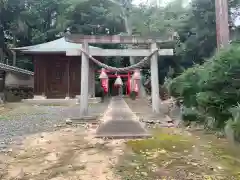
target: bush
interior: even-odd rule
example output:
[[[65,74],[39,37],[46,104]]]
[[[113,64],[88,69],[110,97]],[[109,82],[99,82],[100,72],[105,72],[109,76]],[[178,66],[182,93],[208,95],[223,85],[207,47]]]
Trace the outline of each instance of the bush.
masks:
[[[195,108],[183,108],[182,115],[183,122],[184,121],[189,122],[196,121],[194,122],[204,123],[205,119],[205,117]]]
[[[207,61],[202,65],[197,65],[185,71],[181,75],[174,79],[172,81],[169,85],[169,90],[170,94],[176,98],[184,100],[183,101],[184,106],[189,107],[193,107],[202,113],[205,113],[216,120],[216,127],[223,127],[228,119],[232,117],[232,115],[229,109],[237,104],[240,100],[240,47],[236,46],[229,47],[229,49],[216,54],[216,55]]]
[[[171,95],[172,96],[178,99],[182,99],[185,106],[187,107],[191,107],[196,105],[196,93],[200,91],[199,83],[200,75],[200,71],[199,66],[194,66],[196,67],[190,68],[183,73],[183,74],[172,80],[172,81],[169,85],[169,92]]]

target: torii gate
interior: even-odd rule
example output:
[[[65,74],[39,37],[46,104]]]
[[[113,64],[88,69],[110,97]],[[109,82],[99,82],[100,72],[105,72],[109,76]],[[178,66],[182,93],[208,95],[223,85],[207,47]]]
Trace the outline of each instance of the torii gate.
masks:
[[[159,86],[158,81],[159,83],[158,72],[158,55],[168,55],[173,56],[173,49],[160,49],[162,43],[172,42],[172,40],[163,41],[158,38],[146,38],[138,36],[121,36],[117,35],[109,36],[82,35],[76,34],[66,34],[64,39],[68,42],[83,44],[82,45],[83,50],[92,56],[129,56],[127,57],[134,56],[140,56],[138,57],[148,56],[158,48],[159,50],[158,53],[154,53],[151,57],[150,69],[151,71],[151,82],[152,90],[151,94],[152,98],[152,111],[155,113],[159,113]],[[65,52],[69,56],[81,56],[81,84],[80,107],[80,115],[85,117],[88,113],[88,86],[85,85],[90,81],[88,80],[89,74],[89,59],[87,55],[79,50],[74,51],[76,52]],[[89,44],[145,44],[150,45],[150,49],[89,49]]]

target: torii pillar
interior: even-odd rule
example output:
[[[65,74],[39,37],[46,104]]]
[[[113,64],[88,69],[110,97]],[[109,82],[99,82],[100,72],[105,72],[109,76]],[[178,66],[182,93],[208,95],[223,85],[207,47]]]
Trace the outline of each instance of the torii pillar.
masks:
[[[151,88],[152,106],[152,111],[155,113],[159,113],[159,103],[160,99],[159,94],[159,86],[158,69],[158,54],[157,52],[153,54],[151,58],[151,64],[150,68],[151,72]],[[152,43],[151,46],[151,50],[153,51],[157,49],[157,43]]]
[[[89,59],[85,53],[82,53],[81,58],[81,84],[80,101],[80,117],[83,117],[88,115],[88,98],[89,84],[88,80],[89,82]],[[82,48],[87,52],[89,52],[89,47],[87,42],[83,42],[85,43],[82,43]]]
[[[88,96],[91,98],[95,98],[95,67],[93,62],[91,61],[89,61],[89,79],[88,81],[89,85],[89,89]]]

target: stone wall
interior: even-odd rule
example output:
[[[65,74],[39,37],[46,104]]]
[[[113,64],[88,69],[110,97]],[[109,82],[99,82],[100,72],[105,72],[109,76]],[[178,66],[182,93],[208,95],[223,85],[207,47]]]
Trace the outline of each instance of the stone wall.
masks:
[[[33,88],[34,86],[34,77],[32,76],[18,73],[18,74],[10,72],[6,72],[5,75],[5,87],[20,87],[18,86],[25,87],[29,87]]]
[[[5,101],[10,102],[18,102],[22,100],[23,99],[29,99],[33,98],[33,88],[29,87],[22,87],[18,86],[20,87],[6,87],[4,91],[4,95]]]
[[[34,77],[30,75],[20,74],[21,73],[5,72],[1,71],[0,74],[0,93],[1,103],[5,101],[10,102],[17,102],[23,100],[21,99],[33,98],[33,97]]]

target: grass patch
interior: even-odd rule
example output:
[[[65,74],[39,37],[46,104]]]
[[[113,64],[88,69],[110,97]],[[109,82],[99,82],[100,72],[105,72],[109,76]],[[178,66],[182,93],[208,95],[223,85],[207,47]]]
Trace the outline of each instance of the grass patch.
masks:
[[[2,120],[6,120],[9,119],[5,116],[0,116],[0,121]]]
[[[185,137],[178,134],[174,134],[163,132],[154,132],[154,136],[150,139],[136,140],[131,140],[127,142],[127,148],[131,149],[131,151],[125,154],[121,159],[117,168],[117,173],[123,177],[123,180],[154,180],[158,178],[164,178],[164,176],[171,177],[172,172],[173,172],[177,169],[173,167],[180,167],[184,166],[184,167],[188,166],[188,168],[195,168],[191,163],[187,164],[185,160],[187,153],[192,151],[193,144]],[[162,168],[167,169],[161,172]],[[171,169],[171,172],[168,170]]]
[[[215,159],[217,159],[226,170],[230,174],[238,179],[240,179],[240,156],[239,152],[240,148],[238,144],[238,147],[232,145],[226,146],[222,144],[217,144],[213,143],[209,148],[209,150],[213,155]]]
[[[194,136],[195,135],[199,138],[198,142],[199,148],[202,152],[206,152],[204,153],[209,156],[212,162],[216,162],[216,165],[224,169],[226,175],[228,173],[231,178],[229,179],[240,179],[240,144],[233,144],[227,141],[227,139],[222,138],[218,138],[213,134],[206,133],[205,131],[193,131]]]
[[[126,142],[127,150],[125,154],[120,159],[116,171],[122,178],[124,180],[144,180],[169,179],[200,179],[204,180],[219,179],[240,179],[238,175],[240,164],[240,160],[235,159],[225,154],[224,156],[219,154],[219,149],[214,153],[218,152],[218,154],[213,154],[209,149],[210,146],[203,147],[198,145],[199,141],[192,136],[188,136],[168,130],[167,131],[160,129],[155,130],[153,138],[140,140],[131,140]],[[236,167],[231,170],[218,168],[218,167],[226,158],[231,167],[235,164]],[[214,158],[214,157],[220,156],[220,161]]]
[[[138,140],[131,140],[127,142],[127,146],[131,148],[134,151],[132,152],[138,153],[144,151],[160,149],[163,149],[169,151],[175,152],[190,148],[191,146],[191,142],[190,144],[188,139],[182,137],[181,135],[164,133],[159,132],[155,132],[153,136],[154,137],[150,139]]]

